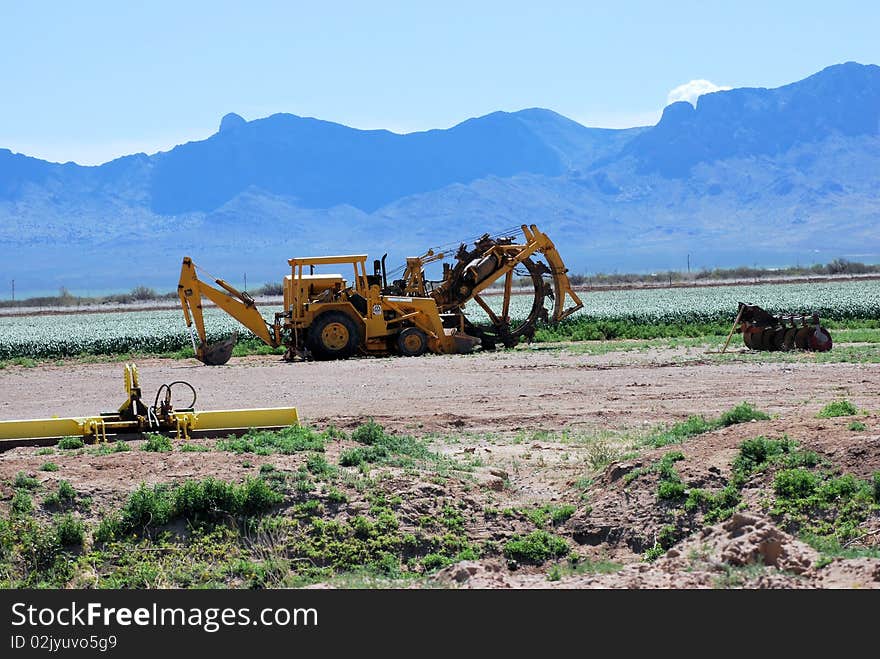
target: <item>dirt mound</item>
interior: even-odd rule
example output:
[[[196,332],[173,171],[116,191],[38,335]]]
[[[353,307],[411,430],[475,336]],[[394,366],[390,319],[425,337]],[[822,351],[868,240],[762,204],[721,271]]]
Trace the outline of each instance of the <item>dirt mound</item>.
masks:
[[[703,588],[743,588],[754,589],[777,588],[795,589],[826,588],[880,588],[880,559],[838,559],[823,567],[815,567],[820,555],[814,549],[777,528],[769,519],[757,515],[738,513],[724,523],[705,528],[690,539],[676,546],[655,562],[630,565],[613,574],[570,574],[551,581],[545,574],[511,571],[499,560],[464,561],[443,569],[434,576],[436,582],[447,587],[479,589],[492,588],[624,588],[628,589]]]
[[[698,536],[668,551],[665,559],[670,560],[698,552],[707,553],[716,560],[734,567],[753,565],[763,565],[794,574],[804,574],[818,558],[818,553],[806,544],[781,531],[769,520],[749,514],[737,513],[729,520],[717,526],[705,528]]]

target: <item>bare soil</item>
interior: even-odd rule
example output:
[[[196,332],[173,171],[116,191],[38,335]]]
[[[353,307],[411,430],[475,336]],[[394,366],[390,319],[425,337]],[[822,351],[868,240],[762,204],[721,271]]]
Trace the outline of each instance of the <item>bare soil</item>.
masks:
[[[435,451],[478,463],[472,482],[432,483],[397,472],[384,485],[417,508],[421,500],[466,499],[474,513],[467,529],[472,540],[503,539],[527,530],[522,520],[496,513],[500,510],[551,503],[576,505],[576,514],[553,528],[586,561],[614,561],[625,567],[609,574],[564,574],[548,581],[547,566],[514,565],[496,557],[449,566],[432,577],[438,584],[457,587],[504,588],[712,588],[716,587],[831,588],[880,587],[880,559],[839,559],[817,568],[818,552],[777,528],[761,506],[758,484],[743,493],[748,510],[721,524],[704,527],[699,518],[680,524],[682,539],[662,558],[650,564],[642,559],[668,522],[668,512],[656,497],[656,477],[646,476],[626,482],[625,474],[656,462],[667,450],[680,450],[686,458],[675,465],[687,487],[723,487],[740,443],[756,436],[789,437],[828,461],[837,471],[868,479],[880,468],[880,368],[875,364],[746,361],[725,363],[700,358],[706,347],[628,351],[622,349],[595,356],[547,346],[473,355],[354,359],[334,362],[284,363],[278,356],[234,358],[223,367],[206,367],[193,360],[141,359],[138,366],[146,400],[162,384],[184,379],[198,391],[197,410],[297,406],[302,424],[351,430],[371,417],[389,430],[429,438]],[[59,472],[39,471],[46,459],[33,448],[19,448],[0,453],[0,508],[8,507],[14,475],[23,470],[47,485],[64,478],[96,501],[93,511],[118,504],[138,485],[210,476],[241,480],[269,459],[231,453],[172,453],[53,454]],[[124,400],[121,363],[100,362],[0,369],[0,420],[90,415],[117,408]],[[695,436],[680,445],[651,450],[640,441],[650,430],[698,415],[714,417],[746,400],[772,417]],[[865,431],[849,430],[853,417],[815,418],[824,404],[844,398],[859,407]],[[865,524],[862,547],[878,546],[880,522],[876,514]],[[270,456],[281,469],[295,469],[302,456]],[[327,458],[333,463],[347,442],[328,448]]]

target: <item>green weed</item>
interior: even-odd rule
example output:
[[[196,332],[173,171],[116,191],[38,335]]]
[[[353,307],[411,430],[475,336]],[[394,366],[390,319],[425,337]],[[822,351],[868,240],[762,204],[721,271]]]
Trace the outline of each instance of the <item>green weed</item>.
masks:
[[[146,436],[146,441],[140,450],[151,452],[169,452],[173,450],[172,440],[168,437],[157,433],[148,433]]]
[[[845,416],[852,416],[858,414],[858,410],[850,401],[843,399],[845,400],[835,401],[828,404],[817,414],[817,418],[831,418]]]
[[[78,437],[65,437],[58,441],[57,447],[62,450],[67,450],[80,449],[84,447],[84,444],[82,439]]]
[[[516,535],[504,545],[504,555],[509,559],[527,563],[542,563],[550,559],[565,556],[570,550],[564,539],[542,530],[536,530],[525,536]]]
[[[84,523],[69,513],[66,514],[55,520],[55,529],[57,540],[59,545],[64,546],[82,545],[84,534]]]
[[[654,447],[662,447],[670,444],[681,443],[691,437],[724,427],[754,420],[765,420],[770,418],[767,414],[755,409],[748,402],[743,402],[735,407],[722,413],[717,419],[707,419],[702,416],[690,416],[686,421],[675,424],[669,428],[657,431],[647,437],[645,443]]]
[[[11,501],[11,511],[13,515],[30,515],[33,511],[33,503],[31,498],[27,491],[23,489],[16,489]]]
[[[231,437],[217,441],[216,446],[217,450],[239,453],[253,453],[259,455],[282,454],[292,454],[303,451],[324,451],[325,436],[311,428],[300,426],[291,426],[275,431],[264,431],[252,430],[240,437]]]
[[[23,472],[19,471],[14,478],[13,485],[16,488],[29,489],[35,489],[39,487],[40,483],[38,479]]]

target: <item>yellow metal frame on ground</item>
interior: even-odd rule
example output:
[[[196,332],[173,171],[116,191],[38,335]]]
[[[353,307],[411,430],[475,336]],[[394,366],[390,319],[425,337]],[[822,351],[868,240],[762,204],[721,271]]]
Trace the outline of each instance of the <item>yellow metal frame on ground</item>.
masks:
[[[135,421],[115,420],[100,416],[0,421],[0,440],[50,438],[70,436],[89,437],[105,442],[108,435],[124,433],[136,433],[142,430]],[[174,412],[177,437],[183,439],[188,438],[191,431],[227,430],[231,431],[252,428],[279,428],[298,424],[298,415],[295,407],[282,408],[264,408],[192,412]]]

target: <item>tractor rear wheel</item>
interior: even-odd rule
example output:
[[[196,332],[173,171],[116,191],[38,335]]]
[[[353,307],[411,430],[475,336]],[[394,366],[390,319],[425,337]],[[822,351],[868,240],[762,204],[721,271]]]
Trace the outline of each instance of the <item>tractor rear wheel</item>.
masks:
[[[398,350],[401,355],[410,357],[419,356],[425,353],[427,349],[427,336],[421,329],[414,327],[406,327],[397,336],[397,346]]]
[[[353,319],[345,313],[337,311],[329,311],[317,317],[309,328],[307,346],[316,360],[347,359],[354,354],[360,342],[358,329]]]

